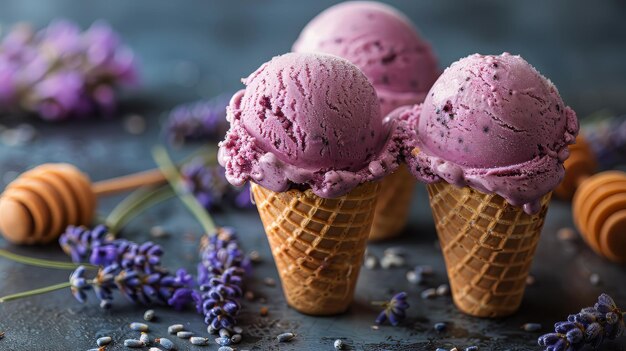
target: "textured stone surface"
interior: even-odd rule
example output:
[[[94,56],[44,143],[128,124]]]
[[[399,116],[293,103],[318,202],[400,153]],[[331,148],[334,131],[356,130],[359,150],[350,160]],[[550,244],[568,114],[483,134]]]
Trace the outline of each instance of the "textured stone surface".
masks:
[[[539,350],[535,339],[568,314],[593,303],[600,292],[610,293],[620,305],[626,305],[626,269],[598,257],[578,239],[571,243],[557,240],[556,230],[573,225],[568,203],[552,201],[531,272],[537,282],[527,288],[520,312],[503,320],[491,321],[464,316],[455,309],[449,296],[422,301],[420,291],[446,282],[443,257],[433,243],[436,237],[424,187],[418,184],[409,223],[402,236],[390,242],[370,244],[368,251],[381,257],[384,248],[400,246],[406,251],[407,266],[425,264],[434,266],[434,276],[421,286],[412,286],[406,281],[404,268],[380,270],[361,269],[354,302],[347,314],[335,317],[306,317],[287,307],[279,286],[269,287],[262,282],[267,276],[279,281],[257,211],[242,212],[225,211],[216,216],[218,223],[236,226],[247,250],[257,249],[265,261],[258,266],[248,287],[267,302],[245,302],[240,324],[245,327],[244,340],[239,349],[262,350],[332,350],[334,340],[340,338],[356,350],[433,350],[437,347],[480,345],[482,350]],[[239,79],[275,54],[287,51],[302,25],[333,1],[293,2],[288,0],[263,2],[259,7],[248,7],[244,0],[208,2],[202,0],[181,2],[145,0],[93,2],[27,0],[2,3],[0,22],[4,28],[14,21],[27,20],[42,24],[59,15],[75,19],[85,25],[103,16],[136,48],[143,64],[144,88],[127,96],[123,105],[124,114],[138,113],[147,117],[147,133],[138,137],[125,133],[122,118],[106,121],[65,123],[53,125],[32,122],[40,136],[31,144],[21,147],[0,146],[0,181],[2,188],[15,173],[44,162],[72,162],[97,180],[151,168],[150,147],[159,142],[159,115],[175,103],[240,88]],[[626,45],[625,3],[617,2],[559,1],[548,4],[538,1],[507,3],[497,1],[465,2],[448,1],[394,2],[421,26],[423,34],[430,38],[444,65],[473,52],[497,53],[506,50],[523,55],[559,86],[565,100],[583,115],[605,107],[625,112]],[[146,307],[134,306],[119,298],[111,311],[101,311],[93,299],[83,306],[74,300],[67,290],[0,305],[0,330],[7,334],[0,342],[0,351],[93,349],[97,338],[108,334],[115,340],[106,350],[124,350],[122,340],[139,335],[129,330],[128,323],[141,320]],[[161,224],[171,236],[154,240],[166,247],[164,262],[170,267],[195,268],[200,227],[177,200],[171,200],[132,222],[122,235],[139,241],[150,239],[150,227]],[[69,272],[28,267],[0,259],[0,296],[67,280]],[[410,293],[407,321],[400,327],[381,326],[377,331],[370,328],[379,309],[370,305],[370,301],[386,299],[401,289]],[[150,323],[151,337],[167,336],[167,326],[180,322],[198,335],[204,335],[205,327],[200,316],[191,311],[176,313],[156,307],[157,320]],[[55,259],[68,259],[57,246],[34,248],[13,247],[0,238],[0,246],[22,254]],[[105,216],[121,197],[100,200],[99,212]],[[288,330],[298,335],[292,342],[277,345],[275,336]],[[526,322],[543,323],[542,331],[531,333],[519,329]],[[187,341],[171,338],[183,350],[204,350],[208,347],[191,347]],[[439,334],[434,331],[435,322],[449,321],[449,331]],[[602,280],[599,286],[590,285],[589,276],[596,272]],[[624,350],[626,341],[604,348],[608,350]],[[258,315],[262,306],[270,307],[268,317]],[[16,125],[2,116],[0,124]]]

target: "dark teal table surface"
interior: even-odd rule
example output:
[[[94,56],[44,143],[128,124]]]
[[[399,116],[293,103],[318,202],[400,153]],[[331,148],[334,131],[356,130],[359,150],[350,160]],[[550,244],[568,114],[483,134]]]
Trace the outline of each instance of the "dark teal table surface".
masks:
[[[228,210],[215,215],[219,224],[236,226],[246,250],[258,250],[264,259],[246,286],[267,301],[245,302],[240,322],[245,328],[245,338],[237,350],[331,350],[334,339],[343,338],[354,350],[430,350],[477,345],[483,350],[540,350],[535,341],[541,333],[549,332],[553,323],[594,302],[599,293],[608,292],[622,305],[626,304],[626,269],[603,260],[588,249],[580,239],[568,244],[557,239],[557,229],[572,226],[569,203],[553,201],[531,273],[537,281],[527,291],[520,312],[511,317],[494,321],[467,317],[456,311],[449,297],[426,300],[419,298],[420,291],[447,281],[442,256],[434,244],[436,237],[425,191],[420,186],[415,195],[410,224],[399,240],[370,245],[369,250],[380,257],[384,248],[401,246],[408,252],[406,268],[362,270],[353,306],[345,315],[323,318],[304,316],[287,307],[279,286],[269,287],[262,282],[267,277],[278,278],[257,212]],[[29,119],[39,136],[27,145],[13,147],[0,144],[0,172],[2,187],[17,173],[44,162],[72,162],[97,180],[154,167],[149,147],[163,141],[160,132],[163,112],[179,102],[189,101],[240,88],[239,80],[272,56],[288,51],[303,24],[333,1],[167,1],[163,0],[105,1],[0,1],[0,24],[5,28],[16,21],[31,21],[42,25],[59,16],[74,19],[84,26],[101,17],[110,22],[134,48],[142,64],[143,87],[125,94],[120,115],[115,119],[47,124]],[[435,48],[443,66],[472,52],[493,53],[508,51],[521,54],[557,83],[565,100],[583,115],[605,108],[618,112],[626,112],[626,3],[618,1],[588,2],[577,0],[511,2],[489,1],[462,2],[429,0],[420,2],[392,1],[420,26]],[[0,305],[0,330],[7,334],[0,342],[0,350],[85,350],[94,347],[97,336],[112,335],[116,343],[106,350],[123,350],[121,340],[136,335],[127,328],[128,323],[141,320],[145,307],[130,305],[120,298],[112,310],[102,312],[94,299],[79,305],[66,290]],[[155,225],[162,226],[170,236],[155,240],[166,248],[165,263],[168,267],[193,269],[197,262],[197,240],[201,234],[200,227],[176,199],[152,209],[130,224],[122,235],[137,241],[152,239],[148,230]],[[0,296],[67,280],[68,272],[35,268],[0,259]],[[378,310],[369,303],[403,290],[410,292],[408,319],[399,327],[382,326],[377,330],[370,329]],[[168,324],[185,323],[189,330],[202,334],[206,330],[201,317],[190,310],[179,314],[157,306],[158,321],[151,325],[153,336],[165,335]],[[425,286],[414,286],[405,281],[406,270],[417,264],[434,265],[435,275]],[[68,259],[58,247],[14,247],[0,239],[0,245],[18,253],[55,259]],[[148,130],[140,136],[128,134],[123,127],[123,116],[137,113],[147,118]],[[274,336],[288,330],[298,335],[291,343],[277,344]],[[99,211],[105,215],[122,197],[101,200]],[[529,321],[543,324],[541,332],[525,332],[519,327]],[[181,350],[216,350],[217,346],[191,348],[187,342],[175,340]],[[435,322],[451,322],[448,332],[438,334],[432,329]],[[605,345],[605,350],[624,350],[625,340]],[[600,275],[601,283],[596,287],[588,281],[592,272]],[[268,317],[259,316],[261,306],[269,307]],[[16,122],[0,120],[0,124]]]

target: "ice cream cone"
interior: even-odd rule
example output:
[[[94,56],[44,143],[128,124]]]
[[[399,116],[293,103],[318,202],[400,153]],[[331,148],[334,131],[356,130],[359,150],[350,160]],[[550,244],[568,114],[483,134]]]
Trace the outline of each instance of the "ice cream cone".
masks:
[[[416,182],[415,178],[410,174],[406,166],[402,165],[392,174],[384,178],[381,182],[379,195],[370,235],[368,240],[385,240],[397,236],[406,225],[407,221],[412,197]]]
[[[300,312],[313,315],[330,315],[345,312],[352,301],[356,283],[370,231],[379,188],[379,182],[368,182],[359,186],[343,196],[332,199],[321,198],[313,193],[310,189],[303,191],[293,189],[285,192],[275,192],[253,183],[251,189],[271,247],[288,304]]]
[[[445,182],[439,182],[428,185],[431,207],[446,265],[455,304],[464,313],[479,317],[502,317],[516,312],[520,305],[525,289],[526,281],[546,214],[551,193],[541,197],[541,209],[537,214],[529,215],[520,207],[511,206],[502,196],[494,194],[485,194],[469,187],[457,187]]]

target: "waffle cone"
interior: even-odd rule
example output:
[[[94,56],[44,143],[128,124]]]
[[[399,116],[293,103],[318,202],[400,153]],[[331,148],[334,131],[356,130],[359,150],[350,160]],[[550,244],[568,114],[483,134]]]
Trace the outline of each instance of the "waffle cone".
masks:
[[[464,313],[479,317],[502,317],[516,312],[520,305],[526,285],[526,281],[547,211],[549,201],[551,194],[545,195],[541,200],[541,210],[535,215],[527,215],[521,207],[516,207],[509,204],[501,196],[493,194],[485,194],[468,187],[462,188],[443,182],[428,185],[431,207],[446,265],[455,304]]]
[[[352,301],[355,287],[371,227],[379,187],[379,183],[370,182],[359,186],[346,195],[332,199],[327,199],[317,196],[310,190],[302,191],[293,189],[285,192],[274,192],[253,183],[251,189],[267,235],[278,270],[286,300],[291,307],[303,313],[314,315],[330,315],[345,312]]]
[[[397,171],[386,177],[381,181],[380,190],[377,204],[372,225],[372,229],[369,238],[371,240],[385,240],[396,236],[401,233],[407,223],[410,205],[416,182],[415,178],[411,175],[405,165],[401,165]]]

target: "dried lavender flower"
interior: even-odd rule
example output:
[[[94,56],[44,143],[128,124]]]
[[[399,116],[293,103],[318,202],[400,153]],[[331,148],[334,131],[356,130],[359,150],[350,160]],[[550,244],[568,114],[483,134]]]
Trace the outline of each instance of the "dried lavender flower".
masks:
[[[242,288],[244,275],[250,264],[239,245],[237,237],[233,228],[218,228],[217,233],[206,236],[203,240],[201,248],[201,262],[198,267],[198,282],[201,292],[201,303],[197,306],[199,310],[205,317],[205,323],[209,325],[208,331],[224,335],[222,330],[230,331],[236,326],[236,318],[241,308],[239,301],[243,294]],[[230,338],[222,336],[218,339],[226,346],[226,339],[231,342]]]
[[[577,351],[583,349],[586,345],[596,350],[604,339],[614,339],[623,335],[625,327],[625,313],[617,307],[613,299],[608,294],[601,294],[598,299],[598,302],[592,307],[583,308],[579,313],[568,316],[567,321],[555,323],[555,332],[546,334],[539,337],[538,342],[540,346],[545,347],[545,351]]]
[[[223,137],[228,128],[228,123],[226,119],[226,109],[229,99],[226,95],[221,95],[207,101],[199,101],[180,105],[174,108],[169,114],[166,126],[166,133],[171,143],[179,144],[188,141],[198,140],[202,141],[213,140],[218,140]]]
[[[224,168],[218,164],[214,164],[208,163],[204,157],[198,156],[186,163],[181,168],[181,175],[185,189],[194,195],[197,200],[205,209],[210,210],[217,208],[225,202],[232,204],[239,208],[251,208],[253,205],[250,199],[250,189],[248,184],[238,188],[233,186],[226,180]]]
[[[406,302],[407,294],[406,292],[400,292],[392,297],[392,298],[389,302],[375,303],[381,305],[385,308],[378,316],[375,320],[376,324],[381,324],[388,320],[393,326],[398,325],[406,316],[406,311],[409,307],[409,304]]]

